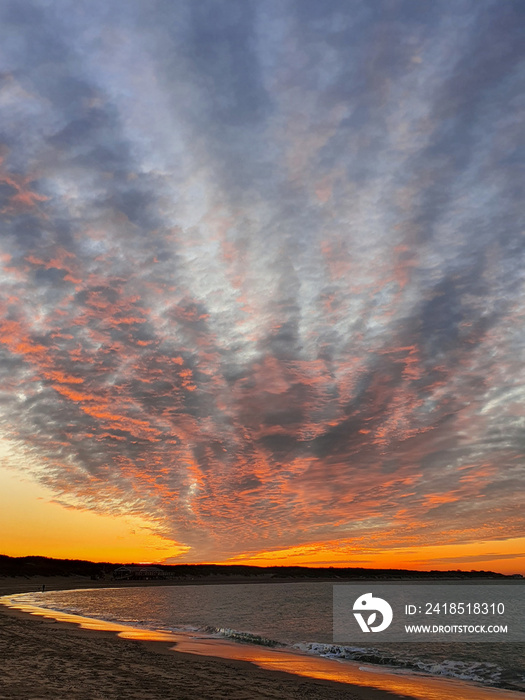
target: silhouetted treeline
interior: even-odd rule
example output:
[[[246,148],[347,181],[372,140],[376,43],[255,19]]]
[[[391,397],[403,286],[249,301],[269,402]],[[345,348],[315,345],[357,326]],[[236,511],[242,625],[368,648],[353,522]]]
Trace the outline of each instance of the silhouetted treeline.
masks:
[[[346,568],[326,567],[278,566],[261,567],[245,565],[188,564],[167,565],[154,565],[166,572],[166,577],[170,579],[183,579],[192,580],[210,577],[214,579],[229,577],[266,580],[273,579],[311,580],[320,579],[328,580],[369,579],[447,579],[454,578],[463,579],[488,578],[501,579],[510,578],[503,574],[487,571],[415,571],[399,569]],[[96,563],[88,561],[71,559],[57,559],[38,556],[12,557],[0,554],[0,576],[84,576],[94,579],[111,578],[113,571],[118,567],[132,563]]]
[[[113,571],[115,564],[111,563],[96,563],[82,560],[56,559],[40,556],[12,557],[0,554],[0,576],[23,576],[27,577],[34,576],[85,576],[93,578],[102,578]]]

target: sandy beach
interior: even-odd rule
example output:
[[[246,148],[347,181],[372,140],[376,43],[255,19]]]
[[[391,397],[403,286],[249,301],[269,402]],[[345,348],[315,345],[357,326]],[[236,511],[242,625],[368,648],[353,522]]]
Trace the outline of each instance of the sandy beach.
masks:
[[[145,639],[144,631],[134,639],[124,638],[102,624],[88,630],[64,621],[72,616],[41,617],[0,605],[0,657],[2,661],[0,679],[0,699],[16,699],[73,698],[81,700],[111,700],[118,698],[144,698],[148,692],[152,697],[182,700],[218,699],[249,700],[260,698],[382,700],[411,697],[438,700],[453,698],[460,700],[509,700],[525,697],[520,693],[488,689],[446,680],[397,676],[359,669],[356,665],[306,658],[300,663],[295,656],[244,645],[196,644],[194,648],[182,642],[175,645],[173,640],[153,641]],[[47,589],[95,587],[92,582],[85,579],[36,579],[32,580],[3,579],[0,583],[0,595],[36,591],[45,581]],[[293,673],[275,670],[278,663],[289,671],[293,663]],[[216,658],[234,653],[236,658]],[[334,676],[345,682],[335,682]]]
[[[51,619],[39,618],[0,606],[0,656],[1,660],[0,695],[1,700],[21,699],[68,698],[83,700],[143,699],[149,692],[150,697],[183,700],[205,700],[216,699],[248,700],[262,698],[373,700],[387,700],[397,696],[371,689],[354,689],[342,684],[293,676],[284,673],[261,670],[249,663],[172,652],[170,642],[140,642],[119,638],[112,632],[87,630]],[[29,582],[0,583],[0,594],[38,590],[43,581],[48,589],[90,587],[93,582],[42,579]]]

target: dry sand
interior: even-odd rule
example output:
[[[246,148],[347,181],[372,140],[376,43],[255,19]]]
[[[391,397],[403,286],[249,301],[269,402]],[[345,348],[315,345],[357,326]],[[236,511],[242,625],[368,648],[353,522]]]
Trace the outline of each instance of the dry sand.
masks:
[[[480,700],[484,698],[525,698],[522,694],[486,690],[442,681],[420,680],[416,685],[417,694],[412,694],[409,682],[406,693],[393,693],[375,688],[304,677],[276,671],[265,670],[245,661],[222,659],[172,651],[173,643],[134,641],[117,637],[114,632],[85,630],[74,625],[47,618],[37,617],[0,605],[0,699],[42,700],[47,699],[114,700],[187,700],[255,700],[264,698],[308,700],[390,700],[403,697],[434,698],[455,698],[459,700]],[[35,579],[28,580],[0,579],[0,594],[40,590],[42,581],[46,583],[46,589],[94,587],[93,582],[80,579]],[[377,674],[379,685],[388,677]]]

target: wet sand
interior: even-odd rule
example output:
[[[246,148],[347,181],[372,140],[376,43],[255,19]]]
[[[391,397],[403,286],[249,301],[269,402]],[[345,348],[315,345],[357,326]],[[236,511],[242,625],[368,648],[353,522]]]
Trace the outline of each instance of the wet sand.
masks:
[[[218,640],[192,640],[189,636],[152,634],[122,626],[95,622],[89,619],[47,612],[43,617],[0,605],[0,700],[66,698],[85,700],[141,699],[148,697],[170,700],[212,700],[216,699],[249,700],[268,698],[319,700],[393,700],[406,697],[428,700],[512,700],[525,698],[525,694],[482,688],[474,685],[445,680],[400,675],[362,669],[358,664],[342,663]],[[0,579],[0,595],[40,590],[43,581],[48,589],[94,588],[98,585],[84,579],[35,579],[28,580]],[[108,582],[99,586],[115,585]]]

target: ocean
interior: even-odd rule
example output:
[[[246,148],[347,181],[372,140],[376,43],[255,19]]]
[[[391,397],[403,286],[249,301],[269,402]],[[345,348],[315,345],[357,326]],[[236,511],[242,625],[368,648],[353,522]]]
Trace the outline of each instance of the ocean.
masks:
[[[297,653],[365,663],[370,666],[377,665],[395,672],[425,674],[477,682],[488,686],[525,691],[525,644],[503,643],[379,643],[372,646],[334,645],[332,634],[333,583],[321,582],[298,583],[193,585],[93,589],[25,594],[16,598],[30,605],[151,630],[185,633],[199,637],[225,638],[235,642],[285,649]]]

